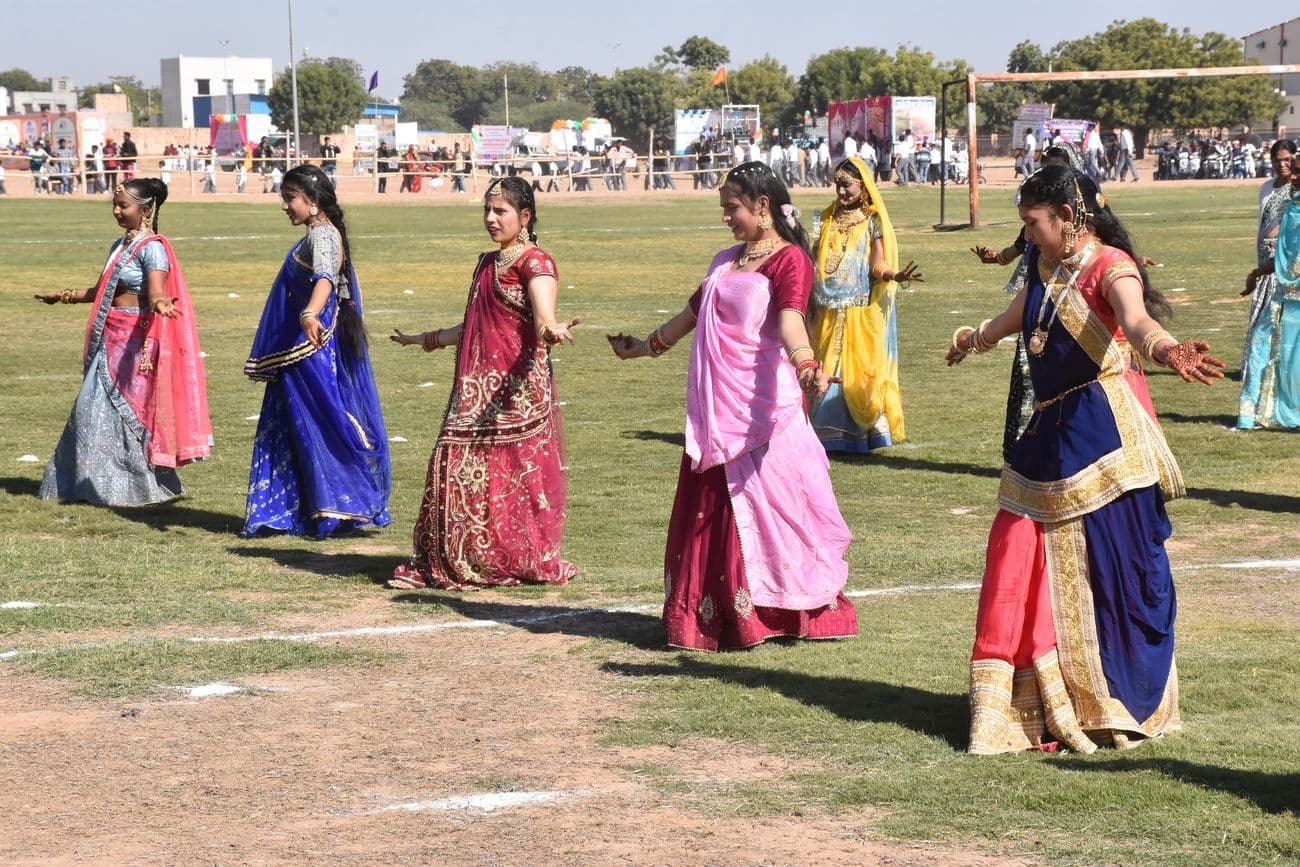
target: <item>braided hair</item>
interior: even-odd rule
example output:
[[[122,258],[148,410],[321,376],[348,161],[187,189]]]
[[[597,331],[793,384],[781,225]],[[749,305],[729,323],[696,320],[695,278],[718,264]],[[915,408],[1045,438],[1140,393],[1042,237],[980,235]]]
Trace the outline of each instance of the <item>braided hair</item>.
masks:
[[[1143,289],[1144,304],[1148,314],[1162,324],[1172,318],[1172,311],[1163,294],[1152,286],[1146,268],[1136,253],[1130,235],[1103,199],[1098,200],[1099,192],[1094,182],[1085,174],[1077,172],[1067,166],[1054,165],[1043,167],[1030,175],[1020,188],[1019,201],[1022,206],[1029,207],[1045,205],[1058,212],[1067,203],[1076,215],[1083,214],[1083,221],[1102,243],[1120,250],[1132,259],[1137,269]]]
[[[315,165],[303,164],[290,169],[281,180],[281,189],[296,191],[315,204],[339,233],[343,250],[343,261],[339,273],[339,280],[350,280],[353,269],[348,235],[344,219],[344,213],[338,201],[334,186],[322,169]],[[350,297],[346,303],[341,304],[338,317],[338,326],[347,344],[359,356],[366,347],[368,338],[364,323],[354,301]]]

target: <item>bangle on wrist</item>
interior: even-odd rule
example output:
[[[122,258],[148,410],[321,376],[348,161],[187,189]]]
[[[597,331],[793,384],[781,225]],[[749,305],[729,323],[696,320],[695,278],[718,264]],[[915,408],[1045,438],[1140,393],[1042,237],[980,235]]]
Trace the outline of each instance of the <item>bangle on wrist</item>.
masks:
[[[797,354],[803,352],[815,353],[809,344],[802,344],[792,348],[788,352],[788,356],[793,363]]]
[[[300,322],[304,322],[307,320],[318,320],[318,313],[310,308],[307,308],[300,312],[298,317]]]
[[[658,357],[668,351],[674,344],[667,341],[662,332],[662,328],[656,328],[649,336],[646,341],[649,353],[654,357]]]
[[[820,363],[814,359],[810,358],[799,362],[796,365],[797,371],[801,373],[806,370],[812,369],[815,370],[820,368]]]
[[[421,344],[424,351],[429,352],[442,348],[446,345],[441,341],[441,329],[433,331],[427,331],[422,335]]]
[[[73,299],[73,289],[64,289],[58,303],[67,304],[75,303]]]
[[[998,346],[998,341],[992,339],[986,336],[986,331],[991,323],[991,319],[985,319],[974,331],[972,339],[972,343],[975,353],[982,353],[987,352]]]
[[[1144,337],[1140,349],[1141,355],[1155,363],[1160,364],[1155,354],[1160,344],[1167,342],[1174,345],[1178,341],[1166,330],[1162,328],[1155,328]]]
[[[951,342],[951,348],[955,350],[962,355],[967,355],[973,353],[973,348],[962,348],[962,342],[966,337],[975,333],[974,327],[964,325],[959,327],[954,331]]]

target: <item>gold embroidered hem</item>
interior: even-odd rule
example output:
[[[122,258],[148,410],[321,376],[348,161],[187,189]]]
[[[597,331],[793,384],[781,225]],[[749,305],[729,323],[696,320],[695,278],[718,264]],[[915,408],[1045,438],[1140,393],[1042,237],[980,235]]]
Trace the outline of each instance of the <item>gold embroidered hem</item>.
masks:
[[[1178,683],[1176,662],[1171,661],[1169,674],[1160,703],[1146,720],[1137,721],[1123,704],[1111,696],[1102,664],[1096,628],[1096,616],[1089,573],[1086,535],[1081,519],[1062,523],[1044,525],[1044,544],[1060,668],[1081,727],[1090,731],[1114,730],[1144,737],[1153,737],[1182,728],[1178,708]]]
[[[329,329],[325,331],[322,343],[319,347],[306,340],[280,352],[258,358],[249,358],[244,367],[244,374],[255,381],[272,381],[277,378],[275,371],[302,361],[319,351],[334,334],[335,327],[332,323]]]

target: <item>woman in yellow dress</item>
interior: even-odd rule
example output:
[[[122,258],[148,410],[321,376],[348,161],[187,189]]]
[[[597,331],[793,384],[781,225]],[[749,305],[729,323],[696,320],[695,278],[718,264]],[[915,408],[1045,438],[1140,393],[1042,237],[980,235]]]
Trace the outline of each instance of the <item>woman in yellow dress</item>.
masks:
[[[833,380],[828,392],[812,407],[812,423],[827,452],[865,453],[905,439],[905,433],[898,374],[898,349],[895,298],[898,286],[924,280],[912,261],[900,270],[893,226],[868,166],[859,158],[853,157],[839,164],[834,177],[836,200],[822,214],[813,291],[809,307],[809,332],[817,359]]]

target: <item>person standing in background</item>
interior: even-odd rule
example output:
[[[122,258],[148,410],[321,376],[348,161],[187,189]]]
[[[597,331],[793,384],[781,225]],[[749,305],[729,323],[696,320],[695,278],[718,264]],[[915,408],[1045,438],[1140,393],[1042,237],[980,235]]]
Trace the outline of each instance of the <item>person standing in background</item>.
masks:
[[[325,136],[319,153],[322,158],[321,167],[333,186],[337,189],[337,159],[341,148],[333,144],[329,136]]]
[[[123,132],[123,141],[120,147],[119,154],[122,158],[123,178],[129,181],[135,177],[136,161],[138,150],[130,132]]]

